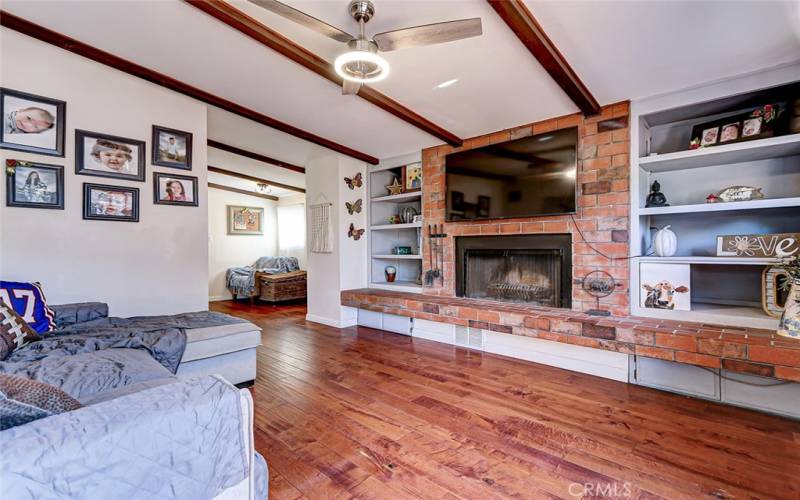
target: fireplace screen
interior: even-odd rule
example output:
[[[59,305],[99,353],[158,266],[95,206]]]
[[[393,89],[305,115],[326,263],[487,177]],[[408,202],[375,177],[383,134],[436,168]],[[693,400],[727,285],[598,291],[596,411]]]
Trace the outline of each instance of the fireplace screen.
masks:
[[[464,272],[464,285],[463,296],[468,297],[503,301],[532,303],[553,307],[561,307],[562,285],[562,271],[563,251],[559,249],[522,249],[504,250],[482,249],[466,249],[463,256]]]

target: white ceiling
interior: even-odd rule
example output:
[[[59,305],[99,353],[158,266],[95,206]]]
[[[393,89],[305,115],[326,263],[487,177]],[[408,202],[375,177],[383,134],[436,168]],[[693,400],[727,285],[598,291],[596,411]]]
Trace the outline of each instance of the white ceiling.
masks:
[[[341,95],[340,88],[179,0],[146,2],[50,1],[25,2],[5,0],[2,7],[15,14],[334,141],[381,158],[412,152],[441,142],[359,98]],[[526,1],[527,5],[576,71],[601,104],[659,94],[800,59],[800,13],[797,2],[682,2]],[[375,85],[378,90],[463,138],[576,111],[574,106],[485,1],[376,1],[376,17],[366,25],[369,33],[440,21],[478,16],[483,19],[483,37],[441,45],[386,53],[393,72],[388,79]],[[263,133],[263,142],[252,136],[245,144],[232,142],[235,138],[216,137],[211,115],[208,136],[300,165],[325,152],[319,147],[273,131]],[[295,41],[331,61],[342,49],[338,44],[241,0],[233,4]],[[355,24],[346,14],[346,0],[286,2],[345,30],[355,32]],[[436,84],[458,77],[458,83],[439,90]]]

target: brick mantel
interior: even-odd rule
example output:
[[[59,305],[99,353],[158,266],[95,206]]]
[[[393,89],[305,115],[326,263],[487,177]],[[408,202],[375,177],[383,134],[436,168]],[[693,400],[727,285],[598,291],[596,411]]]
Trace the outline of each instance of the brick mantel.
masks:
[[[587,347],[717,369],[800,382],[800,342],[778,336],[774,331],[635,317],[598,317],[575,311],[519,304],[369,289],[341,291],[341,303],[346,306],[402,316]]]
[[[628,102],[605,106],[599,115],[585,118],[579,113],[530,124],[465,140],[462,147],[456,148],[445,145],[422,150],[423,180],[422,207],[425,224],[443,224],[448,237],[444,239],[443,283],[424,288],[425,294],[451,297],[455,295],[455,236],[468,235],[566,233],[572,234],[573,254],[573,278],[572,309],[578,312],[596,308],[596,301],[580,287],[580,279],[594,270],[604,270],[614,277],[618,287],[611,295],[601,300],[601,308],[609,311],[616,316],[629,315],[628,285],[629,281],[628,263],[629,193],[629,153]],[[445,155],[538,134],[572,127],[578,127],[578,209],[575,215],[531,217],[498,220],[445,222],[446,202],[445,168]],[[430,247],[424,234],[423,262],[430,262],[429,255]],[[595,251],[596,249],[614,259],[609,259]]]

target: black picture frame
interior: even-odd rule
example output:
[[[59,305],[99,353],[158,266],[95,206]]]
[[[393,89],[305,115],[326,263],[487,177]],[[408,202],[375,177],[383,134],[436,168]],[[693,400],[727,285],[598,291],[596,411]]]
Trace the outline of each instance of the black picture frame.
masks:
[[[151,148],[151,163],[154,165],[185,170],[192,170],[192,133],[178,130],[156,125],[152,125]],[[168,159],[164,159],[161,155],[160,142],[160,137],[161,133],[174,136],[180,136],[184,138],[185,144],[185,154],[184,161],[172,161]]]
[[[139,188],[128,187],[126,186],[104,185],[91,183],[83,183],[83,220],[99,220],[121,222],[139,222]],[[96,213],[98,211],[92,209],[91,197],[93,190],[102,190],[115,192],[130,193],[132,197],[131,206],[131,214],[127,216],[112,215]]]
[[[130,180],[141,182],[145,182],[146,174],[146,148],[145,141],[84,130],[75,129],[75,141],[76,145],[75,156],[75,174],[100,177]],[[91,168],[85,164],[85,139],[89,138],[102,140],[137,148],[137,156],[136,161],[137,173],[129,174],[118,172],[110,172]]]
[[[13,173],[7,173],[6,206],[11,207],[15,207],[64,210],[64,166],[35,162],[12,160],[16,162]],[[41,177],[38,171],[48,170],[53,172],[56,177],[56,187],[55,200],[52,202],[37,202],[21,200],[16,187],[18,175],[25,175],[25,169],[37,170],[37,177]],[[30,173],[26,176],[30,178]]]
[[[153,203],[159,205],[188,206],[195,207],[199,207],[198,190],[199,183],[197,177],[181,175],[175,175],[164,172],[153,172],[153,192],[154,198]],[[160,180],[165,177],[172,180],[185,181],[189,181],[192,186],[192,201],[184,201],[164,200],[161,195],[160,190]],[[182,185],[184,188],[184,193],[186,193],[186,188]]]
[[[59,157],[65,157],[66,104],[64,101],[7,88],[0,87],[0,117],[3,127],[0,131],[0,149],[6,149]],[[7,110],[6,97],[13,97],[56,107],[56,116],[53,125],[56,129],[55,134],[56,141],[54,149],[16,143],[7,141],[7,135],[5,131],[6,113],[11,111]]]

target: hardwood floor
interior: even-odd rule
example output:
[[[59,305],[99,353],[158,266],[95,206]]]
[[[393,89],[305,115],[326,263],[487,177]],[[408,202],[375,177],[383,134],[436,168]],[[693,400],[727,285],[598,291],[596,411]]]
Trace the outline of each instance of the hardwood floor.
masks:
[[[800,498],[800,422],[544,366],[361,327],[340,330],[305,321],[304,305],[276,306],[215,302],[211,308],[245,318],[263,327],[263,345],[258,352],[258,376],[254,386],[256,447],[270,464],[270,498],[528,498],[614,497],[621,498]]]

